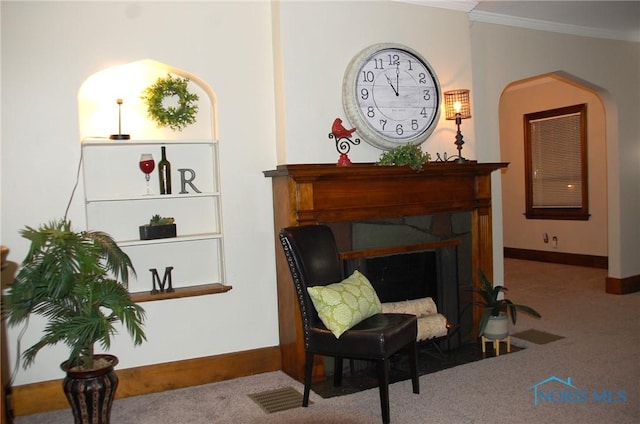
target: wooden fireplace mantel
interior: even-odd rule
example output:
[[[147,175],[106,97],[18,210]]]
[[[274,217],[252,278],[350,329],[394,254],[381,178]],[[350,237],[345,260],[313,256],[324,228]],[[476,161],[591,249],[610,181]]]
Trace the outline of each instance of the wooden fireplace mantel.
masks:
[[[482,269],[489,278],[493,278],[491,207],[491,172],[508,167],[508,163],[480,163],[472,162],[463,164],[451,163],[428,163],[419,173],[407,167],[379,166],[372,164],[357,164],[347,167],[339,167],[334,164],[296,164],[280,165],[274,170],[265,171],[264,176],[272,178],[274,211],[274,228],[276,236],[276,261],[281,358],[283,371],[302,382],[304,376],[304,347],[298,307],[294,289],[289,270],[277,236],[282,227],[326,223],[348,222],[357,220],[422,215],[444,212],[472,211],[472,265],[474,269]],[[324,374],[320,363],[313,373]]]

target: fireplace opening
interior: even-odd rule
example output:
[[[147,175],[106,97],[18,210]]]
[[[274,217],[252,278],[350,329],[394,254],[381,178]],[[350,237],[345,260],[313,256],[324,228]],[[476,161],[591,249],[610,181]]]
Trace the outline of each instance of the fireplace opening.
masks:
[[[369,258],[364,261],[363,272],[370,281],[382,302],[392,302],[431,297],[438,304],[436,255],[435,251],[422,252],[401,254]]]
[[[438,311],[444,315],[450,323],[458,328],[455,338],[450,341],[450,347],[454,348],[474,340],[472,310],[468,307],[472,299],[472,293],[468,290],[473,286],[472,275],[472,257],[471,212],[454,212],[428,215],[336,223],[328,224],[334,233],[340,252],[349,252],[345,257],[345,275],[349,275],[356,269],[360,270],[370,281],[382,302],[393,302],[431,297],[437,305]]]

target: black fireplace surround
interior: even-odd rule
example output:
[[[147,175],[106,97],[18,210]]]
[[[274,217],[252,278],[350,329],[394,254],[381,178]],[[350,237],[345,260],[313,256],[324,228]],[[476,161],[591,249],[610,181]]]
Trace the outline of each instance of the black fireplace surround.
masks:
[[[450,342],[451,349],[473,341],[473,318],[469,304],[472,298],[470,289],[473,285],[471,273],[472,264],[471,253],[471,213],[467,212],[443,213],[425,216],[351,222],[347,224],[329,224],[338,242],[340,251],[371,251],[381,248],[404,246],[425,246],[424,250],[377,256],[370,256],[345,260],[345,275],[350,275],[356,268],[367,276],[382,302],[394,302],[428,297],[432,297],[438,308],[451,324],[459,327],[457,334]],[[435,247],[428,247],[432,241]]]

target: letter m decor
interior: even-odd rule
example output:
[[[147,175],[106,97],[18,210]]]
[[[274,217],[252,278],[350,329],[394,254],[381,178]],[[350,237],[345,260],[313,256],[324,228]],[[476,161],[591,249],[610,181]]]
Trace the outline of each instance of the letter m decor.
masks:
[[[165,272],[162,281],[160,280],[158,272],[156,268],[148,269],[152,274],[152,287],[151,294],[165,293],[170,293],[175,291],[172,286],[172,274],[173,266],[165,267]],[[157,288],[155,287],[157,282]]]

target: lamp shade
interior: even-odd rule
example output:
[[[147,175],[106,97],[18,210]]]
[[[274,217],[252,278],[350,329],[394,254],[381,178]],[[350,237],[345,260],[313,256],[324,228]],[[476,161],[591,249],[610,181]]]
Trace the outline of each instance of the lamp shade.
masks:
[[[458,113],[459,113],[461,119],[466,119],[471,118],[469,89],[458,89],[444,92],[444,99],[446,119],[449,120],[455,120]]]

